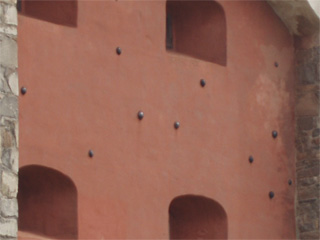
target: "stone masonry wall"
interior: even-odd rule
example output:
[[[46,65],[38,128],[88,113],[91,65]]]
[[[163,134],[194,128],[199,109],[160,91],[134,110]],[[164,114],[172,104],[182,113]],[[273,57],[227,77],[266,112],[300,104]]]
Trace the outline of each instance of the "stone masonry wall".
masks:
[[[18,99],[19,90],[18,85],[17,62],[17,11],[15,5],[15,0],[0,0],[0,158],[0,239],[16,239],[17,235],[17,229],[18,207],[17,201],[18,179]]]
[[[297,235],[297,239],[319,239],[320,235],[319,233],[320,177],[320,144],[319,89],[320,78],[319,74],[320,70],[320,51],[319,42],[317,38],[317,43],[312,46],[296,48],[296,72],[297,76],[296,109],[296,177],[297,182],[296,207]],[[298,45],[303,41],[299,38]]]

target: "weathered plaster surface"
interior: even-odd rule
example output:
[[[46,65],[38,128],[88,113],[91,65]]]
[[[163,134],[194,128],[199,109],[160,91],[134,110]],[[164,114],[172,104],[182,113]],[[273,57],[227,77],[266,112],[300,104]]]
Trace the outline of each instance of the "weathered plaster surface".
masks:
[[[295,36],[296,80],[296,109],[295,113],[296,117],[296,179],[297,184],[296,195],[296,210],[297,238],[302,239],[320,239],[319,215],[320,195],[320,130],[320,117],[319,91],[320,75],[319,77],[320,61],[319,26],[320,8],[320,1],[316,0],[302,1],[295,0],[291,1],[268,0],[269,3],[285,24],[289,30]]]
[[[278,0],[266,0],[271,6],[287,27],[292,34],[300,36],[313,34],[315,31],[319,31],[320,2],[316,0],[292,0],[288,1]]]
[[[268,0],[268,2],[287,27],[290,33],[294,35],[295,43],[296,73],[296,109],[295,113],[296,125],[296,180],[297,184],[296,195],[296,220],[297,238],[302,239],[319,239],[320,235],[319,216],[320,194],[320,129],[320,116],[319,86],[320,78],[319,74],[320,64],[319,24],[320,10],[320,1],[316,0],[292,0],[290,1]]]
[[[15,5],[15,1],[5,0],[0,0],[0,158],[0,239],[14,239],[17,235],[17,229],[18,207],[17,201],[18,181],[18,131],[18,85],[17,62],[17,13]]]

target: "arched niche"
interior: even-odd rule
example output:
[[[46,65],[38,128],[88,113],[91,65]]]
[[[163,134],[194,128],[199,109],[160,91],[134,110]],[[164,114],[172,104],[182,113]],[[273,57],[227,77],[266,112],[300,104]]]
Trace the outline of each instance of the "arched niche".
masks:
[[[72,27],[77,27],[78,4],[77,0],[17,0],[17,7],[20,14],[41,20],[57,24]]]
[[[168,0],[166,4],[166,49],[169,51],[186,55],[199,59],[225,66],[227,65],[227,32],[226,19],[224,10],[220,4],[214,1],[188,1],[182,0],[174,1]]]
[[[30,165],[21,168],[19,171],[19,189],[18,193],[19,215],[18,225],[20,230],[37,234],[57,239],[78,239],[77,208],[77,191],[75,185],[71,179],[59,171],[49,168],[37,165]]]
[[[217,202],[207,197],[192,195],[182,195],[172,200],[169,207],[169,229],[170,239],[228,239],[228,230],[227,215],[223,207]]]

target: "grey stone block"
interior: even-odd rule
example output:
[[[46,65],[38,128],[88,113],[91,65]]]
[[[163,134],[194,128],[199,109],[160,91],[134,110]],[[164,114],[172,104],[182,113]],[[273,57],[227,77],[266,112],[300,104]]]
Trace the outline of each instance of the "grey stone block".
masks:
[[[319,74],[318,64],[316,63],[311,63],[311,64],[299,66],[298,70],[297,68],[298,74],[298,81],[301,82],[299,83],[304,85],[311,84],[315,84],[318,82]]]
[[[1,181],[2,183],[0,187],[1,187],[1,191],[4,196],[11,198],[13,198],[17,196],[18,186],[18,179],[17,175],[4,171],[2,172]]]
[[[310,85],[310,88],[306,88],[305,90],[301,87],[297,96],[296,101],[296,116],[318,116],[320,112],[319,109],[319,102],[318,87],[314,85]]]
[[[2,152],[1,156],[1,160],[4,166],[11,170],[15,173],[18,173],[18,150],[14,148],[12,149],[3,149]]]
[[[16,36],[17,34],[17,27],[15,26],[0,26],[0,33],[4,33],[4,34],[12,36]]]
[[[311,167],[307,167],[300,170],[297,170],[297,176],[298,180],[300,178],[304,178],[315,177],[319,176],[319,162],[318,162],[314,164],[317,164]]]
[[[318,129],[314,129],[312,132],[312,136],[314,137],[316,137],[320,136],[320,128],[316,128]]]
[[[9,218],[11,219],[0,219],[0,236],[7,237],[17,237],[17,230],[18,232],[17,225],[17,219],[13,218]]]
[[[314,118],[312,117],[299,117],[297,120],[297,125],[298,125],[297,127],[301,130],[309,130],[313,129],[315,124],[314,123]]]
[[[8,83],[13,94],[17,96],[19,95],[19,89],[18,80],[18,76],[17,72],[14,72],[8,76]]]
[[[11,199],[7,199],[3,198],[5,199],[1,199],[0,203],[1,211],[2,216],[7,217],[18,217],[18,206],[17,199],[15,198]]]
[[[320,239],[320,232],[318,231],[314,231],[312,232],[305,232],[300,234],[300,239],[303,240],[308,240],[313,239],[317,240]]]
[[[17,10],[15,6],[13,5],[8,5],[5,10],[4,19],[5,19],[5,23],[11,25],[17,25]]]
[[[5,36],[2,34],[0,34],[0,65],[7,67],[13,68],[17,68],[17,45],[16,41],[10,38]]]
[[[17,118],[18,116],[18,100],[16,96],[9,96],[2,98],[0,101],[0,115],[6,116],[8,117]]]

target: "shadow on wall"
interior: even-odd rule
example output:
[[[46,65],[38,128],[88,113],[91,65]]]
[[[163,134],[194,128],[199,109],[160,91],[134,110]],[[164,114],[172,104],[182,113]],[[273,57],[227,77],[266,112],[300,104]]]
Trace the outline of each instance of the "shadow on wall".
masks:
[[[223,66],[227,66],[227,40],[226,38],[227,30],[225,13],[221,5],[214,1],[184,1],[186,0],[174,1],[168,0],[166,4],[166,17],[167,21],[166,26],[166,50],[186,55],[203,60],[215,63]]]
[[[75,186],[71,179],[65,175],[53,169],[36,165],[28,165],[30,166],[22,167],[19,171],[19,190],[18,194],[19,214],[19,223],[18,221],[19,230],[30,232],[58,239],[78,239],[77,208],[77,191]]]
[[[176,198],[172,201],[169,207],[169,223],[170,239],[228,239],[228,228],[226,212],[220,204],[212,199],[201,196],[191,195],[184,195]]]
[[[77,27],[77,22],[78,4],[77,0],[18,0],[17,6],[20,14],[34,18],[57,24],[72,27]]]

